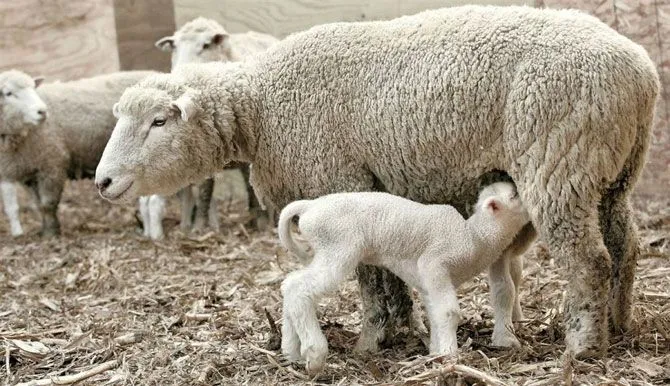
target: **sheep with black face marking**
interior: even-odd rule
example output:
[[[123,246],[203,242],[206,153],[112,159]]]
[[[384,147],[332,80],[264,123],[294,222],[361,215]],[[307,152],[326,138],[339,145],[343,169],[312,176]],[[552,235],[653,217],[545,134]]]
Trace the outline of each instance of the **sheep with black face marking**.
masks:
[[[232,159],[253,163],[251,182],[264,201],[279,209],[294,200],[314,198],[334,192],[381,190],[419,202],[449,204],[464,214],[466,204],[476,201],[478,180],[493,169],[506,172],[515,183],[533,224],[555,258],[566,262],[568,283],[565,304],[566,344],[570,355],[595,356],[606,353],[609,317],[616,332],[630,327],[635,263],[639,253],[638,239],[628,201],[645,161],[659,85],[657,70],[645,50],[593,17],[575,11],[509,7],[467,6],[434,10],[389,21],[328,24],[294,34],[250,62],[187,65],[174,74],[151,77],[126,91],[119,101],[120,118],[96,172],[96,182],[103,197],[114,200],[152,193],[169,193],[220,170]],[[361,346],[373,349],[388,333],[388,325],[408,320],[412,304],[402,282],[386,270],[362,265],[358,270],[364,306]],[[154,127],[158,119],[167,122],[161,127]]]
[[[430,322],[430,352],[437,354],[454,354],[457,348],[456,331],[459,319],[459,309],[456,288],[492,264],[513,241],[516,235],[530,219],[518,196],[512,183],[499,182],[482,189],[474,214],[466,220],[450,205],[425,205],[386,193],[370,192],[330,194],[313,200],[300,200],[287,205],[282,211],[279,219],[278,232],[282,244],[290,251],[311,262],[306,268],[290,273],[281,285],[283,297],[282,351],[292,361],[305,359],[308,372],[317,373],[323,369],[328,351],[327,338],[321,333],[316,315],[316,306],[322,295],[337,288],[361,263],[384,267],[418,290],[427,309]],[[291,237],[290,224],[294,217],[299,217],[299,229],[303,238],[313,249],[313,258]],[[501,305],[494,303],[492,308],[497,309]],[[495,327],[506,329],[504,325]]]
[[[11,70],[0,74],[0,88],[2,92],[0,99],[0,134],[2,150],[0,154],[0,182],[20,182],[30,187],[36,198],[42,219],[42,235],[55,235],[60,233],[60,224],[57,217],[57,210],[65,180],[92,177],[116,121],[112,113],[112,107],[126,88],[155,72],[144,71],[115,73],[69,82],[62,82],[40,85],[41,80],[35,80],[21,71]],[[18,206],[12,204],[12,193],[15,201],[15,193],[5,186],[3,192],[16,222],[12,226],[15,234],[19,233]]]
[[[185,64],[218,61],[222,62],[239,61],[264,51],[279,40],[270,35],[251,31],[244,33],[230,34],[218,23],[213,20],[199,17],[185,24],[172,35],[158,40],[155,46],[164,51],[171,52],[173,69]],[[212,199],[214,187],[214,178],[208,178],[198,185],[198,195],[194,197],[193,186],[189,186],[177,192],[181,202],[181,227],[186,231],[193,225],[193,214],[195,230],[207,227],[218,228],[218,217],[215,203]],[[158,195],[140,197],[140,211],[144,226],[144,235],[158,240],[164,236],[162,225],[166,198]],[[248,165],[232,166],[241,170],[246,186],[249,209],[258,224],[266,221],[266,216],[249,183]]]

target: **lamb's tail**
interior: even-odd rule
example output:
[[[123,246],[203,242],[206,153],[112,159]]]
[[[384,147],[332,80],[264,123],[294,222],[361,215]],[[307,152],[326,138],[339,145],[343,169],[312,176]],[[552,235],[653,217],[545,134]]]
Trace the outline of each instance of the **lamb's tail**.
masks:
[[[298,244],[293,238],[291,234],[291,221],[295,216],[299,216],[306,211],[310,204],[311,200],[302,200],[293,202],[288,205],[281,211],[278,223],[278,233],[281,243],[292,253],[296,255],[304,262],[309,261],[311,257],[307,248],[307,247]]]

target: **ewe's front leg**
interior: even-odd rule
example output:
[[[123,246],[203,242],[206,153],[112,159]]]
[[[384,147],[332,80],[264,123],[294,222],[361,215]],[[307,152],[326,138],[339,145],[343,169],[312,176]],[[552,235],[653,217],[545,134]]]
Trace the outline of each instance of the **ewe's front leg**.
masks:
[[[0,183],[0,189],[2,196],[5,214],[7,215],[10,225],[10,231],[12,236],[19,236],[23,234],[23,230],[20,222],[19,213],[19,208],[15,186],[13,183],[4,181]]]
[[[39,197],[39,207],[42,218],[42,227],[41,234],[44,236],[55,236],[60,234],[60,224],[57,215],[58,204],[59,204],[63,187],[63,180],[58,180],[39,178],[35,187],[37,196]]]
[[[489,267],[489,280],[491,295],[491,302],[494,313],[494,327],[492,337],[492,342],[493,346],[508,347],[519,347],[520,343],[514,334],[514,330],[512,322],[515,299],[515,284],[511,272],[512,261],[516,256],[509,256],[509,249],[507,249],[500,258]]]

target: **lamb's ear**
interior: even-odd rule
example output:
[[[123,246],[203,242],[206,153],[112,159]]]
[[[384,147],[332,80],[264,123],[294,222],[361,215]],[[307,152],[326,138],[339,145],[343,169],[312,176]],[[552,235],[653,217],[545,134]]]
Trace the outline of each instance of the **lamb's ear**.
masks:
[[[38,76],[34,78],[35,87],[37,88],[38,87],[42,84],[45,78],[42,76]]]
[[[217,33],[212,37],[211,42],[214,45],[219,45],[223,43],[229,36],[227,33]]]
[[[155,46],[159,49],[163,51],[168,52],[172,51],[174,48],[174,37],[172,36],[168,36],[162,38],[155,42]]]
[[[501,210],[502,205],[500,201],[495,197],[491,197],[487,199],[486,199],[483,204],[484,209],[489,211],[494,214]]]
[[[171,107],[179,112],[182,120],[186,122],[195,115],[198,109],[195,103],[189,94],[190,93],[185,93],[177,99],[171,102]]]
[[[118,112],[119,107],[119,103],[118,102],[113,105],[112,112],[115,118],[119,119],[119,110]]]

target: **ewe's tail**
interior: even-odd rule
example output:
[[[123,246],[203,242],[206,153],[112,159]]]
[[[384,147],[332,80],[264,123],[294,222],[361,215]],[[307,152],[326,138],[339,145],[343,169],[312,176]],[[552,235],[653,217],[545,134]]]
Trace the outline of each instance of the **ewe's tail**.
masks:
[[[292,253],[296,255],[304,262],[309,261],[311,257],[308,250],[305,246],[296,243],[291,234],[291,221],[295,216],[299,216],[306,211],[310,204],[311,200],[301,200],[293,202],[285,207],[281,212],[278,223],[278,233],[281,243]]]

